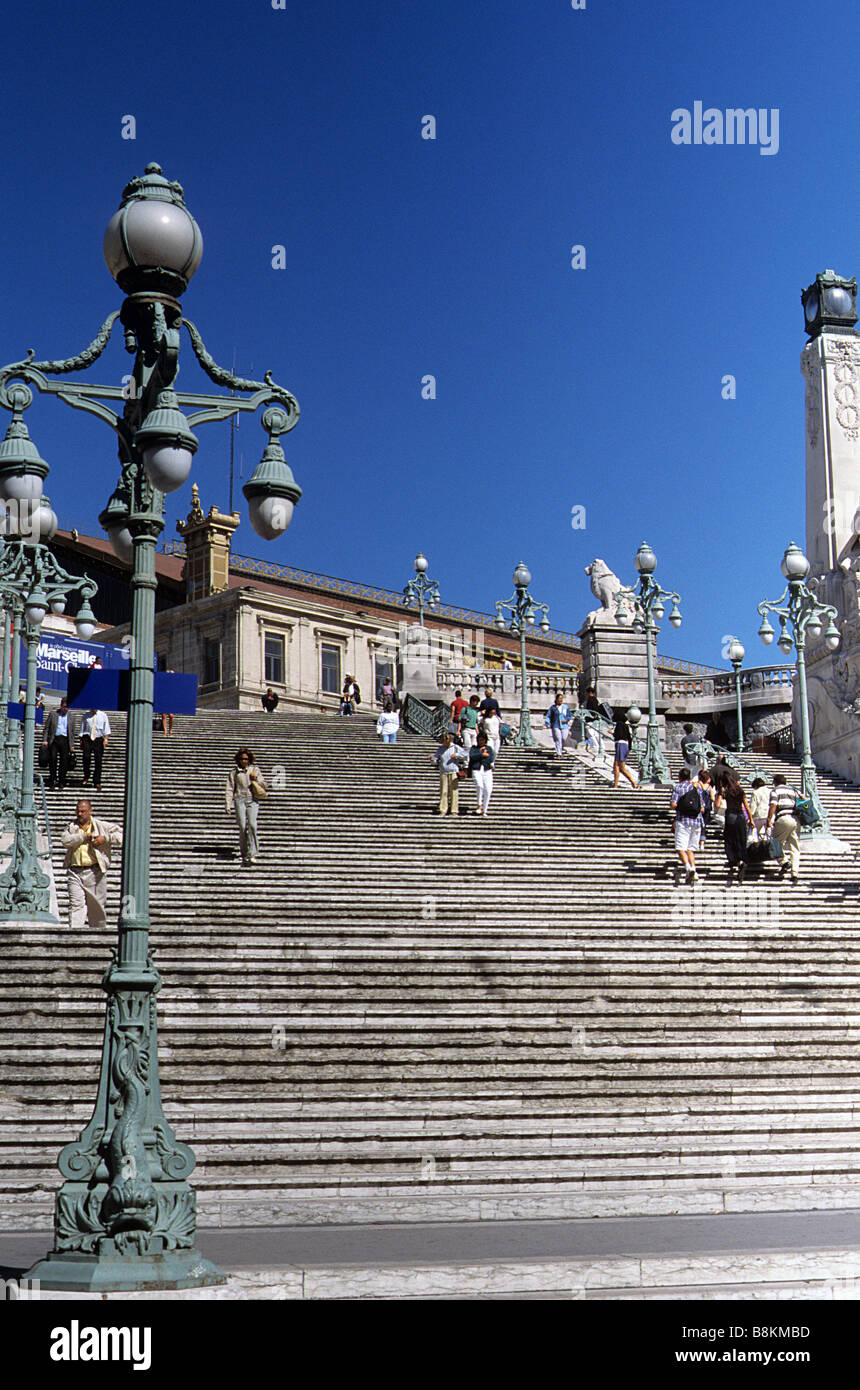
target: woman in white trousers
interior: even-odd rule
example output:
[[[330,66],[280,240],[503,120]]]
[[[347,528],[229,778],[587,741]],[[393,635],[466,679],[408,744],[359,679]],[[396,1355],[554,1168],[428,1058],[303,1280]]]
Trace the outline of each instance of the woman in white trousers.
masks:
[[[489,742],[487,735],[483,732],[478,732],[476,746],[469,750],[469,758],[468,769],[476,785],[477,797],[476,815],[487,815],[492,794],[494,779],[492,768],[495,760],[495,753]]]

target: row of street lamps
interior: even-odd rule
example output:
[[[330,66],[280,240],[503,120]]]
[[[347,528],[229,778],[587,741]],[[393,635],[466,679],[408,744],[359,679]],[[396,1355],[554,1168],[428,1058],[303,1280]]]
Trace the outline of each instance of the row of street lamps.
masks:
[[[805,662],[806,636],[817,639],[823,634],[827,650],[836,651],[841,639],[835,620],[838,610],[820,600],[805,582],[811,566],[798,546],[790,544],[780,565],[788,587],[777,601],[764,600],[757,606],[762,618],[759,635],[766,646],[773,642],[776,633],[767,616],[768,611],[778,616],[781,625],[777,645],[786,657],[795,646],[797,654],[798,692],[801,726],[801,795],[813,803],[819,829],[829,831],[828,817],[819,799],[816,773],[811,753]],[[680,594],[662,587],[654,577],[658,559],[652,547],[643,541],[634,559],[639,578],[638,587],[621,587],[615,594],[615,622],[645,636],[648,688],[648,718],[645,749],[640,774],[643,785],[666,786],[672,779],[661,747],[657,717],[654,654],[659,625],[669,601],[672,605],[668,620],[675,629],[681,626]],[[537,613],[543,614],[539,627],[545,633],[550,630],[547,605],[535,601],[528,590],[533,576],[522,561],[513,572],[514,597],[496,602],[495,626],[520,637],[521,698],[520,727],[512,746],[531,748],[539,746],[532,732],[527,692],[526,634],[529,627],[534,627]],[[427,577],[428,561],[420,552],[413,563],[417,575],[404,588],[403,605],[417,604],[422,627],[425,609],[438,608],[440,601],[439,585]],[[746,653],[738,638],[731,638],[726,652],[734,671],[738,730],[737,751],[744,752],[741,670]],[[642,716],[635,706],[629,713],[637,726]]]

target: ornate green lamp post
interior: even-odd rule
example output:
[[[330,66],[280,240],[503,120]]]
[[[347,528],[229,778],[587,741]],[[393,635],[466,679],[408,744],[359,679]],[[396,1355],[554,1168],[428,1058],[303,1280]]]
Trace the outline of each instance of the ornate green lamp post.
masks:
[[[628,623],[628,604],[633,606],[632,630],[645,635],[646,643],[649,707],[645,754],[640,771],[640,783],[660,787],[671,784],[671,775],[660,745],[656,708],[653,649],[659,629],[656,622],[664,616],[666,599],[672,599],[672,606],[669,621],[675,629],[681,625],[680,597],[676,592],[663,589],[653,577],[657,564],[656,554],[648,544],[643,541],[634,560],[640,576],[639,588],[620,588],[616,596],[616,620],[621,626]]]
[[[784,655],[788,656],[795,645],[802,748],[801,771],[802,796],[812,802],[818,819],[814,825],[801,827],[802,835],[830,835],[829,819],[819,797],[816,771],[811,752],[805,659],[806,637],[819,638],[822,634],[824,618],[830,619],[823,639],[829,651],[836,651],[842,638],[835,624],[836,608],[820,601],[805,582],[810,569],[809,562],[797,544],[791,544],[786,550],[780,566],[788,587],[776,601],[765,600],[758,604],[758,611],[762,618],[759,635],[766,646],[774,641],[775,630],[768,618],[768,613],[776,615],[781,623],[777,644]]]
[[[529,592],[532,575],[524,563],[520,562],[513,573],[514,596],[506,601],[497,601],[495,605],[497,613],[494,626],[502,630],[506,628],[520,637],[521,679],[521,694],[520,727],[510,746],[529,748],[536,748],[540,746],[532,734],[528,697],[526,654],[526,629],[535,625],[535,616],[539,611],[543,616],[539,625],[543,633],[550,630],[547,605],[533,600]],[[503,609],[511,613],[510,622],[506,620]]]
[[[728,657],[734,670],[735,682],[736,706],[738,731],[737,752],[744,752],[744,745],[741,688],[741,669],[745,654],[745,650],[739,639],[733,636],[728,647]]]
[[[104,977],[108,1014],[94,1115],[80,1137],[62,1151],[58,1164],[66,1180],[56,1199],[54,1251],[28,1274],[46,1288],[101,1290],[188,1287],[222,1281],[223,1275],[196,1250],[196,1197],[187,1180],[196,1162],[189,1146],[178,1142],[163,1113],[158,1076],[156,998],[161,982],[149,951],[149,880],[156,543],[164,525],[164,494],[179,488],[188,476],[197,443],[191,427],[265,407],[260,420],[269,438],[260,464],[244,489],[254,530],[267,540],[283,534],[301,495],[278,442],[299,420],[296,399],[267,373],[262,382],[240,379],[214,362],[194,324],[183,316],[180,299],[202,256],[202,237],[185,204],[181,186],[164,178],[158,165],[150,164],[142,177],[131,180],[104,237],[106,264],[126,296],[121,309],[110,314],[92,344],[78,356],[62,361],[35,362],[32,355],[0,371],[0,390],[15,379],[100,418],[115,432],[121,469],[119,480],[101,518],[118,558],[131,568],[132,613],[121,907],[116,954]],[[51,381],[89,366],[102,354],[118,317],[134,364],[129,387]],[[182,327],[202,368],[215,384],[248,396],[181,394],[175,390]]]
[[[424,622],[424,609],[437,607],[440,601],[440,592],[438,583],[427,578],[428,561],[423,554],[419,553],[414,562],[415,578],[409,581],[403,591],[403,604],[408,607],[413,602],[417,603],[419,611],[419,623],[423,628]]]
[[[12,860],[0,877],[0,916],[19,919],[50,918],[50,880],[39,867],[34,796],[35,696],[38,648],[41,626],[49,607],[56,613],[63,612],[70,594],[77,593],[82,599],[75,626],[81,640],[89,640],[96,626],[90,603],[98,587],[88,578],[76,579],[61,568],[45,543],[56,533],[57,521],[47,497],[33,498],[27,541],[22,537],[7,538],[0,559],[0,593],[16,598],[23,612],[23,635],[27,650],[26,700],[23,727],[23,753],[20,769],[20,795],[15,814],[15,833]],[[0,466],[0,498],[4,499],[11,480],[7,463]],[[12,393],[20,393],[24,388],[18,387]],[[41,492],[41,479],[36,480]]]

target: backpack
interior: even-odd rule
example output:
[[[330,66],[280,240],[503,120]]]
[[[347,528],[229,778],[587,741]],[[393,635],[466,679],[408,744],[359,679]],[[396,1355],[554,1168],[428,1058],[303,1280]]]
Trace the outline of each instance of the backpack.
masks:
[[[698,788],[691,785],[687,791],[679,798],[675,809],[678,816],[685,819],[696,819],[702,810],[700,793]]]
[[[810,798],[804,799],[797,797],[793,813],[801,826],[812,826],[818,823],[818,816],[812,801]]]

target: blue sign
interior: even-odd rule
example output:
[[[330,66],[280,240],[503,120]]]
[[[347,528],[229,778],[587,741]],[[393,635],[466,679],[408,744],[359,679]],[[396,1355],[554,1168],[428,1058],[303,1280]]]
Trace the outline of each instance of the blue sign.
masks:
[[[128,647],[80,641],[75,637],[58,634],[44,633],[40,638],[37,656],[37,683],[41,688],[61,693],[66,693],[69,669],[73,667],[90,667],[95,659],[100,659],[105,670],[129,670]],[[21,641],[21,671],[25,674],[27,660],[26,645]]]
[[[7,717],[23,722],[25,717],[25,703],[19,702],[9,702],[7,705]],[[43,725],[44,721],[44,711],[42,707],[37,707],[34,712],[36,726]]]
[[[71,668],[68,673],[68,706],[75,709],[128,710],[130,706],[130,670],[102,670],[87,668]],[[153,713],[196,714],[197,679],[195,675],[156,672],[154,676]]]

